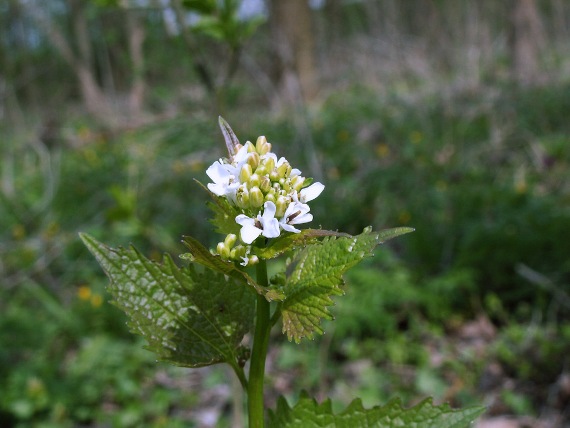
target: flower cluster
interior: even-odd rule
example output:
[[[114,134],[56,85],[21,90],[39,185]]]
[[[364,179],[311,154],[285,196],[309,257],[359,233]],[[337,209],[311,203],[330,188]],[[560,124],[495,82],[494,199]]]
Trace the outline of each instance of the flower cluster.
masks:
[[[293,168],[284,157],[278,158],[271,150],[271,144],[261,135],[254,144],[248,141],[245,145],[238,145],[236,154],[229,159],[221,159],[213,163],[206,172],[213,182],[208,184],[208,189],[216,195],[224,197],[242,212],[234,218],[241,227],[240,236],[241,243],[237,244],[237,235],[229,234],[224,241],[219,243],[215,251],[226,260],[243,260],[242,265],[255,264],[258,258],[251,254],[251,245],[258,237],[273,238],[279,237],[282,231],[296,233],[301,232],[294,225],[310,222],[313,218],[307,203],[317,197],[324,190],[324,185],[318,182],[311,184],[311,180],[301,176],[301,171]]]

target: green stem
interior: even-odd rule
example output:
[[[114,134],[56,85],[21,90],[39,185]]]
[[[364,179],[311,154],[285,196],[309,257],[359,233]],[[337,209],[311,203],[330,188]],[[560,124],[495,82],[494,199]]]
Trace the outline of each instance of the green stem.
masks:
[[[271,326],[270,319],[270,303],[262,296],[258,294],[257,298],[256,317],[256,321],[248,385],[248,406],[249,428],[264,428],[264,385],[265,363]],[[257,266],[257,281],[260,286],[268,286],[266,261],[262,259]]]
[[[281,316],[281,308],[282,304],[280,301],[277,305],[273,314],[271,317],[270,324],[272,328],[279,320]]]
[[[235,363],[231,364],[230,364],[235,373],[239,380],[241,385],[244,390],[247,390],[248,386],[248,382],[245,376],[243,368],[238,365]]]

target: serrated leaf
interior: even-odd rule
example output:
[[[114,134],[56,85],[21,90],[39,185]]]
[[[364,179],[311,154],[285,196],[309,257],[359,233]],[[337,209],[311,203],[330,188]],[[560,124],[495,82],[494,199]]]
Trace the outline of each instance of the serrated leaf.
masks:
[[[215,232],[225,235],[232,233],[239,236],[240,230],[240,225],[235,220],[236,216],[242,213],[238,208],[230,204],[226,198],[223,198],[213,195],[213,201],[208,202],[207,205],[212,211],[213,215],[210,221],[215,228]]]
[[[262,248],[256,248],[255,251],[259,258],[268,259],[274,258],[284,253],[299,247],[308,245],[315,240],[313,239],[330,236],[343,237],[352,237],[349,234],[332,231],[317,229],[305,229],[298,233],[283,234],[278,238],[272,239],[270,244],[266,247]]]
[[[322,241],[306,247],[295,254],[287,267],[285,285],[282,290],[286,297],[282,307],[283,329],[289,340],[294,340],[298,343],[304,337],[312,338],[315,332],[322,334],[321,319],[333,319],[327,307],[333,304],[331,296],[343,294],[341,287],[344,272],[365,258],[371,256],[375,247],[390,238],[414,230],[407,228],[401,228],[397,231],[393,230],[372,233],[369,227],[360,235],[347,237],[327,237]]]
[[[237,267],[235,263],[222,260],[219,256],[214,255],[198,241],[191,237],[186,236],[182,238],[184,244],[190,251],[190,257],[183,257],[189,259],[206,267],[224,275],[231,277],[243,284],[247,283],[255,292],[264,296],[268,301],[277,300],[282,300],[284,296],[276,290],[260,286],[252,277],[242,270]]]
[[[134,247],[114,249],[108,247],[86,234],[80,234],[81,239],[97,260],[110,279],[108,289],[114,298],[113,303],[126,312],[129,318],[128,324],[132,332],[142,335],[148,342],[148,349],[158,354],[159,359],[181,366],[198,367],[224,362],[235,364],[242,352],[239,347],[244,335],[251,329],[254,316],[255,294],[236,279],[208,269],[198,272],[191,267],[178,268],[169,256],[165,255],[161,265],[143,257]]]
[[[399,228],[394,228],[382,230],[377,232],[380,243],[383,243],[389,240],[402,235],[415,231],[415,229],[408,227],[397,227]]]
[[[485,407],[472,407],[464,409],[452,409],[446,404],[439,406],[434,406],[431,398],[426,399],[415,406],[410,408],[404,408],[399,398],[392,400],[384,406],[376,406],[370,409],[364,409],[360,399],[354,400],[345,410],[337,414],[333,413],[330,398],[320,404],[303,393],[295,406],[291,408],[283,397],[279,399],[275,413],[269,409],[269,426],[276,428],[344,428],[391,428],[395,427],[418,428],[467,428],[481,414],[485,411]]]
[[[283,234],[278,239],[272,239],[270,244],[266,247],[260,248],[256,248],[255,252],[260,258],[267,259],[274,258],[284,253],[309,244],[315,239],[329,236],[338,237],[352,237],[352,235],[340,232],[318,229],[305,229],[298,233]],[[379,243],[383,243],[392,238],[414,231],[414,229],[406,227],[388,229],[377,232]]]
[[[215,232],[225,235],[232,233],[238,235],[240,231],[240,225],[235,221],[235,217],[243,212],[237,207],[233,205],[224,197],[220,197],[211,192],[210,190],[199,181],[195,179],[195,182],[213,199],[206,204],[212,211],[213,215],[209,222],[215,227]]]

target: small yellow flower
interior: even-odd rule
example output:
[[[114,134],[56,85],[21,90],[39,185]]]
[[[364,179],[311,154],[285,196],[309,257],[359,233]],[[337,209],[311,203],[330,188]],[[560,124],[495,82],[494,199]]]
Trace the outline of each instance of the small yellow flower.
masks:
[[[343,129],[344,130],[340,130],[337,134],[337,139],[341,142],[345,142],[349,140],[350,134],[348,131]]]
[[[410,141],[414,144],[419,144],[423,139],[423,135],[421,132],[417,131],[413,131],[410,135]]]
[[[97,308],[101,306],[103,302],[102,296],[98,294],[93,294],[91,297],[90,301],[92,306],[95,308]]]
[[[204,167],[204,163],[200,160],[194,160],[196,161],[191,161],[189,165],[191,171],[194,172],[201,171]]]
[[[387,157],[390,153],[390,148],[387,144],[383,143],[376,145],[376,150],[375,150],[378,157],[383,158]]]
[[[411,214],[407,211],[401,211],[398,218],[399,219],[399,223],[404,224],[408,224],[411,219]]]
[[[13,226],[12,231],[12,235],[14,239],[19,240],[24,238],[26,234],[26,231],[23,225],[21,224],[17,224]]]
[[[84,285],[83,285],[79,287],[77,291],[77,295],[80,300],[86,301],[90,299],[92,294],[91,290],[88,286]]]
[[[26,387],[28,396],[36,398],[41,396],[45,394],[46,390],[45,385],[42,380],[36,377],[28,378]]]
[[[90,148],[88,148],[83,151],[83,156],[88,164],[91,166],[95,166],[99,164],[100,160],[98,155],[96,151]]]
[[[442,192],[447,190],[447,184],[446,182],[442,180],[438,180],[436,183],[436,189],[441,192]]]
[[[172,163],[171,167],[174,173],[178,175],[184,173],[186,169],[186,166],[184,162],[180,160],[176,160]]]
[[[520,168],[515,174],[514,180],[514,184],[515,192],[519,194],[523,194],[527,192],[528,186],[526,178],[526,172],[524,168]]]

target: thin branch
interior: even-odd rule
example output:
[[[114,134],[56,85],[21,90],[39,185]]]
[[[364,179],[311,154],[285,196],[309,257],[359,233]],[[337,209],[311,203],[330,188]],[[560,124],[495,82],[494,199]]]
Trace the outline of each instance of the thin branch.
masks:
[[[547,277],[524,264],[521,263],[516,266],[516,272],[521,276],[533,284],[537,285],[551,293],[556,299],[560,303],[565,307],[570,308],[570,296],[560,287],[555,284]]]
[[[181,33],[182,37],[190,52],[194,54],[193,62],[195,70],[199,78],[210,93],[215,93],[216,88],[210,72],[204,60],[199,46],[195,41],[191,34],[185,21],[184,9],[180,0],[171,0],[171,6],[175,13],[177,24]]]

